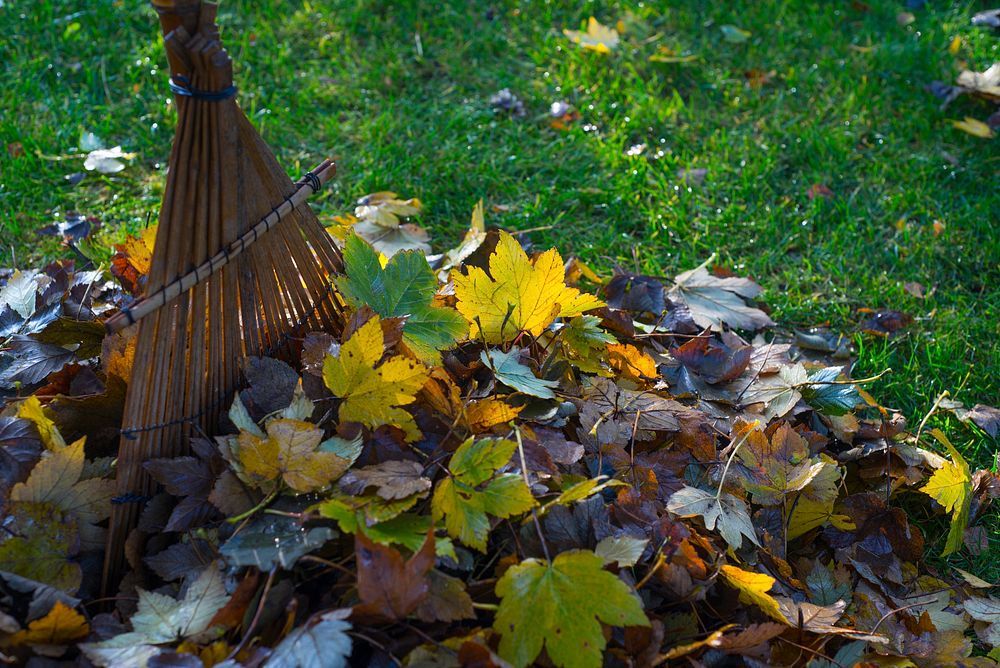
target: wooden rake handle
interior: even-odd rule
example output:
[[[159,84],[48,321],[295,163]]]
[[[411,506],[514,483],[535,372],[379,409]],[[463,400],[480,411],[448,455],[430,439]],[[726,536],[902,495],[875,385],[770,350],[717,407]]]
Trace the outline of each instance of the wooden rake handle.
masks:
[[[212,275],[237,257],[261,236],[265,234],[322,187],[336,172],[335,163],[327,159],[308,172],[296,183],[297,189],[280,204],[273,209],[249,230],[206,261],[155,292],[146,296],[108,319],[104,325],[109,333],[115,333],[137,322]]]

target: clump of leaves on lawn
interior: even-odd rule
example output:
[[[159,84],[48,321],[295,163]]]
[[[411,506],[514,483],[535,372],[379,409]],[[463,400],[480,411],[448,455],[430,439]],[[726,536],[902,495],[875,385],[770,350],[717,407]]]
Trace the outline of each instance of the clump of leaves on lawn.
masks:
[[[972,470],[943,432],[911,433],[901,417],[861,390],[844,355],[827,358],[781,336],[760,303],[761,285],[706,264],[670,278],[620,273],[605,279],[553,249],[531,256],[510,233],[486,229],[480,204],[462,246],[436,257],[390,245],[388,259],[358,235],[342,230],[346,272],[334,282],[348,311],[346,331],[308,333],[297,361],[249,359],[242,388],[214,439],[194,438],[189,456],[146,463],[163,490],[144,504],[138,531],[127,543],[130,571],[104,613],[96,606],[105,523],[114,499],[110,481],[131,351],[129,335],[104,337],[100,324],[142,280],[142,261],[121,248],[117,283],[64,263],[8,276],[0,318],[6,343],[0,382],[10,398],[0,424],[0,482],[5,514],[0,542],[0,649],[6,662],[32,657],[109,666],[466,666],[723,665],[995,665],[1000,639],[1000,602],[990,584],[967,572],[927,566],[931,547],[947,556],[965,549],[1000,486],[996,473]],[[359,225],[395,231],[420,205],[382,192],[358,207]],[[937,515],[948,536],[938,543],[913,521],[919,515]],[[996,410],[979,406],[964,413],[979,426]]]

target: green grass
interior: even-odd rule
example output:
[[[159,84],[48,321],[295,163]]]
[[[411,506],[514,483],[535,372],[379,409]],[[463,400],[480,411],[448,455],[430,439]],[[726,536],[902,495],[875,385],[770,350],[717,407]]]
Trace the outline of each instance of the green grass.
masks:
[[[776,320],[787,326],[829,325],[855,332],[862,307],[902,309],[918,319],[905,335],[890,341],[860,337],[859,376],[894,370],[868,389],[886,405],[902,410],[914,426],[944,389],[966,403],[1000,403],[1000,158],[996,144],[953,130],[948,119],[989,115],[988,105],[962,98],[943,113],[923,85],[935,79],[952,81],[962,61],[981,71],[1000,58],[1000,39],[968,24],[981,2],[930,3],[905,27],[896,20],[905,3],[870,0],[868,12],[846,2],[705,2],[693,0],[646,2],[619,49],[606,58],[570,44],[560,29],[577,27],[591,14],[610,24],[639,3],[330,1],[318,2],[224,2],[221,22],[241,87],[239,100],[292,173],[333,154],[341,175],[317,206],[326,217],[348,210],[356,196],[386,188],[427,203],[423,220],[439,249],[449,247],[462,233],[478,198],[510,209],[488,215],[488,223],[514,230],[552,225],[531,238],[608,270],[616,264],[666,276],[696,265],[716,251],[724,265],[760,281]],[[141,2],[27,2],[7,0],[0,10],[0,142],[23,144],[22,157],[0,153],[0,239],[22,265],[60,253],[54,242],[37,240],[32,231],[71,210],[99,216],[115,234],[139,228],[156,215],[174,122],[154,13]],[[83,130],[137,154],[123,173],[67,185],[63,176],[83,169],[75,147]],[[991,465],[997,443],[944,415],[935,419],[978,466]],[[487,97],[504,86],[515,90],[530,110],[523,121],[492,114]],[[570,101],[584,118],[566,133],[550,128],[543,117],[554,100]],[[647,59],[661,45],[699,58],[690,64],[657,64]],[[675,175],[682,168],[707,168],[705,186],[688,189]],[[735,24],[753,33],[742,45],[723,41],[720,25]],[[758,90],[747,85],[746,70],[775,71],[771,82]],[[808,200],[807,191],[816,182],[832,188],[836,198]],[[902,289],[911,280],[935,291],[922,301]],[[627,156],[627,148],[646,143],[643,156]],[[958,35],[963,41],[957,57],[947,47]]]

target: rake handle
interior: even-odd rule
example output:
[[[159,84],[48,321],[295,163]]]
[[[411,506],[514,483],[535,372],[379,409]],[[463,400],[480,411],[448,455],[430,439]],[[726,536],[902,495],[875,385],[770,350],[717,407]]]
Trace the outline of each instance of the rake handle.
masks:
[[[244,251],[261,236],[270,230],[289,214],[302,204],[335,174],[336,168],[333,162],[327,159],[308,172],[296,183],[297,189],[249,230],[206,261],[155,292],[139,300],[130,307],[124,308],[106,321],[105,326],[109,333],[115,333],[139,321],[223,268]]]

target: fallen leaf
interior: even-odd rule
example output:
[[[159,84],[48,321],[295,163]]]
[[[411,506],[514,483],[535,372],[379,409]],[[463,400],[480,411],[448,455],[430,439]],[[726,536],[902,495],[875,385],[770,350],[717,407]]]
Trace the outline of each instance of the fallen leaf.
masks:
[[[709,327],[715,330],[721,330],[724,324],[741,329],[753,330],[774,325],[773,321],[761,310],[748,306],[745,300],[752,299],[760,294],[762,289],[750,279],[733,277],[720,278],[711,274],[702,266],[678,275],[669,294],[670,298],[683,302],[689,309],[696,323],[701,327]]]
[[[428,595],[430,587],[428,575],[434,564],[435,557],[433,531],[428,531],[423,546],[407,560],[395,549],[374,543],[361,532],[355,535],[357,559],[357,588],[361,604],[354,607],[352,617],[388,621],[402,620],[412,614]]]
[[[424,467],[416,462],[405,460],[390,460],[375,465],[354,469],[346,474],[340,481],[340,488],[355,495],[363,493],[367,489],[374,487],[377,495],[386,500],[401,499],[430,490],[432,481],[424,475]]]
[[[408,440],[417,440],[421,435],[411,415],[400,407],[415,401],[415,396],[428,378],[427,369],[421,364],[400,356],[392,357],[376,367],[383,355],[384,337],[378,316],[372,318],[353,334],[341,347],[338,355],[328,354],[324,361],[323,378],[326,385],[334,394],[343,399],[339,412],[340,420],[358,422],[374,429],[382,425],[392,425],[402,429]]]
[[[782,623],[789,623],[779,608],[778,601],[768,593],[776,582],[775,578],[763,573],[754,573],[729,565],[722,565],[719,572],[724,582],[739,592],[740,602],[757,606],[770,617]]]
[[[971,117],[966,116],[963,120],[952,120],[951,123],[953,127],[973,136],[985,139],[992,139],[996,134],[990,126],[983,122]]]
[[[588,20],[586,32],[564,29],[563,33],[575,43],[586,49],[593,50],[606,55],[618,47],[620,37],[617,29],[602,25],[592,15]]]
[[[263,664],[263,668],[347,668],[352,649],[352,639],[348,632],[353,626],[346,620],[350,610],[338,610],[325,613],[309,620],[307,624],[294,629],[276,646]]]
[[[338,287],[348,303],[357,308],[367,305],[383,318],[404,317],[403,342],[420,358],[434,364],[440,363],[440,352],[451,347],[468,332],[467,326],[461,315],[452,309],[432,305],[437,288],[437,281],[423,254],[416,251],[402,251],[394,254],[383,268],[374,249],[355,234],[346,238],[343,254],[346,274],[336,280]]]
[[[565,284],[565,274],[562,259],[556,250],[550,250],[531,260],[514,238],[505,232],[501,232],[496,250],[489,260],[490,274],[478,267],[467,267],[464,275],[453,276],[458,311],[470,322],[472,330],[469,338],[484,339],[488,343],[502,343],[514,340],[519,333],[524,332],[537,336],[558,317],[570,318],[604,305],[599,300]]]
[[[270,420],[266,425],[266,434],[264,438],[247,431],[240,432],[234,453],[240,464],[253,484],[261,488],[269,486],[272,481],[282,480],[294,491],[303,493],[316,491],[325,487],[345,472],[350,465],[350,461],[337,455],[320,449],[324,431],[305,421],[279,418]]]
[[[30,622],[27,629],[19,631],[10,638],[10,642],[14,645],[60,645],[67,644],[85,637],[90,634],[90,628],[85,618],[79,612],[57,600],[51,610],[43,617]]]
[[[741,546],[743,537],[748,538],[754,545],[759,545],[746,503],[733,495],[725,492],[715,494],[693,487],[685,486],[670,497],[666,506],[668,511],[681,517],[701,516],[707,530],[717,530],[727,543],[737,550]]]
[[[493,370],[496,380],[521,393],[544,399],[556,398],[552,388],[558,387],[558,382],[540,379],[525,365],[521,361],[523,350],[513,347],[506,353],[498,349],[486,349],[481,354],[482,362]]]
[[[500,637],[499,654],[517,668],[532,664],[544,646],[551,661],[560,668],[600,668],[606,641],[599,622],[615,626],[648,626],[649,622],[639,600],[621,580],[603,569],[604,560],[592,552],[581,550],[560,553],[550,564],[530,558],[508,569],[496,586],[496,594],[501,599],[494,626]]]
[[[959,550],[962,546],[963,536],[968,520],[972,494],[971,475],[967,462],[940,430],[935,429],[930,432],[946,447],[951,457],[951,461],[946,461],[931,477],[920,491],[930,496],[942,506],[952,517],[949,533],[942,556],[946,556]]]
[[[438,481],[432,499],[432,515],[435,522],[443,520],[449,535],[480,551],[486,551],[486,540],[490,528],[488,515],[505,518],[526,512],[537,504],[522,477],[516,474],[503,474],[495,477],[495,472],[508,462],[517,446],[509,440],[497,439],[484,439],[476,441],[470,438],[455,451],[449,464],[451,476]]]

